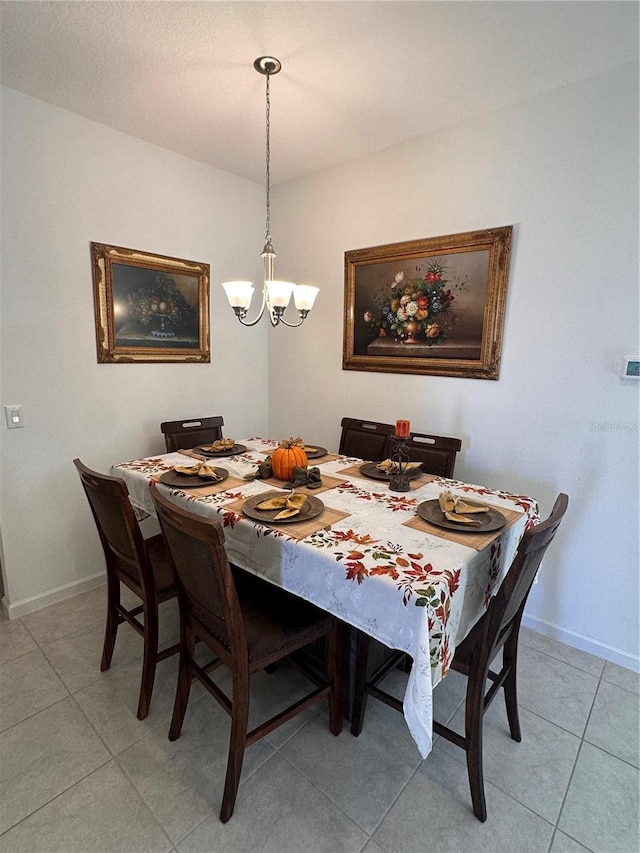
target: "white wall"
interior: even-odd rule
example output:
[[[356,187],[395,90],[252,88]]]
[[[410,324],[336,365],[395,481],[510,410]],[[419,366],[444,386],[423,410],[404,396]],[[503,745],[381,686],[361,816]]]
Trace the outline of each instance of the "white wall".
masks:
[[[294,432],[330,447],[337,446],[340,419],[346,415],[392,422],[407,417],[418,430],[462,437],[463,449],[456,471],[459,478],[533,495],[546,516],[559,490],[570,494],[569,512],[527,606],[528,625],[626,666],[638,667],[638,384],[620,379],[623,355],[638,354],[638,68],[633,67],[580,83],[278,188],[274,193],[274,240],[284,276],[317,284],[323,289],[302,333],[276,332],[269,338],[270,433],[276,437]],[[515,226],[501,371],[499,381],[342,371],[343,261],[346,250],[511,224]]]
[[[2,404],[22,403],[25,423],[24,429],[0,429],[2,478],[0,496],[5,602],[13,616],[81,588],[104,570],[97,537],[72,459],[77,456],[92,467],[107,471],[111,463],[161,452],[165,445],[158,426],[162,420],[223,413],[227,436],[267,432],[266,329],[243,330],[232,315],[219,283],[223,279],[259,275],[263,220],[263,188],[4,88],[2,93],[2,266],[0,375]],[[91,240],[211,264],[211,364],[97,364],[90,251]]]

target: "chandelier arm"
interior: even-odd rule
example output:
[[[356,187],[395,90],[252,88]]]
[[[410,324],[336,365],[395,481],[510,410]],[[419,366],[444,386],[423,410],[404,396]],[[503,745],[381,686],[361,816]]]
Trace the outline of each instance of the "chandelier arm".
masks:
[[[279,322],[291,328],[299,327],[303,323],[306,318],[301,316],[298,322],[293,323],[286,320],[282,316],[279,318]]]
[[[266,288],[263,288],[262,300],[260,309],[255,319],[249,321],[245,320],[246,310],[243,316],[239,310],[234,309],[239,320],[242,325],[249,327],[256,325],[259,322],[263,315],[267,306]]]

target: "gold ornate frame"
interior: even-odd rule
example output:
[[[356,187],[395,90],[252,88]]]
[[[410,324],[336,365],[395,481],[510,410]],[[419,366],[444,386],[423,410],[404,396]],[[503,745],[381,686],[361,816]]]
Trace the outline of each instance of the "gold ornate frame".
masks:
[[[209,298],[210,268],[207,264],[173,258],[136,250],[91,242],[97,353],[97,363],[143,362],[210,362]]]
[[[397,373],[408,373],[498,380],[499,372],[511,246],[512,226],[497,228],[392,244],[345,252],[345,272],[343,369]],[[433,277],[432,291],[422,290],[429,274]],[[401,316],[403,307],[414,313]],[[404,307],[400,299],[407,300]]]

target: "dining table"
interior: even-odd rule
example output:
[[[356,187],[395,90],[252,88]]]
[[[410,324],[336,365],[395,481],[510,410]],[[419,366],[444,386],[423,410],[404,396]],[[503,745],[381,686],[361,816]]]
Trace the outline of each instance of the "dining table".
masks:
[[[407,492],[390,490],[389,476],[367,461],[334,453],[308,442],[310,482],[295,489],[308,496],[304,512],[280,521],[255,507],[268,492],[287,497],[287,484],[269,475],[267,462],[280,443],[265,437],[240,439],[220,455],[206,455],[200,447],[113,464],[111,474],[125,480],[133,507],[141,513],[156,515],[148,484],[154,479],[174,504],[221,523],[229,562],[305,599],[394,650],[404,651],[413,659],[403,700],[404,718],[423,758],[432,748],[433,688],[447,675],[456,647],[484,612],[508,570],[525,530],[539,520],[537,503],[532,497],[414,471]],[[468,503],[488,507],[493,523],[454,525],[437,515],[440,496],[446,492]],[[194,476],[180,476],[175,467],[197,466],[201,461],[214,465],[225,479],[193,484]]]

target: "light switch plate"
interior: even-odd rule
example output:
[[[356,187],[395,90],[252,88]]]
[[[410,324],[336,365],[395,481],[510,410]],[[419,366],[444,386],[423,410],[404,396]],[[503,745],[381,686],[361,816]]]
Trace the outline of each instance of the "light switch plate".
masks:
[[[622,377],[628,379],[632,378],[635,379],[640,379],[640,356],[628,356],[624,358],[623,372]]]
[[[24,427],[22,412],[22,405],[20,404],[4,405],[7,428],[11,429]]]

